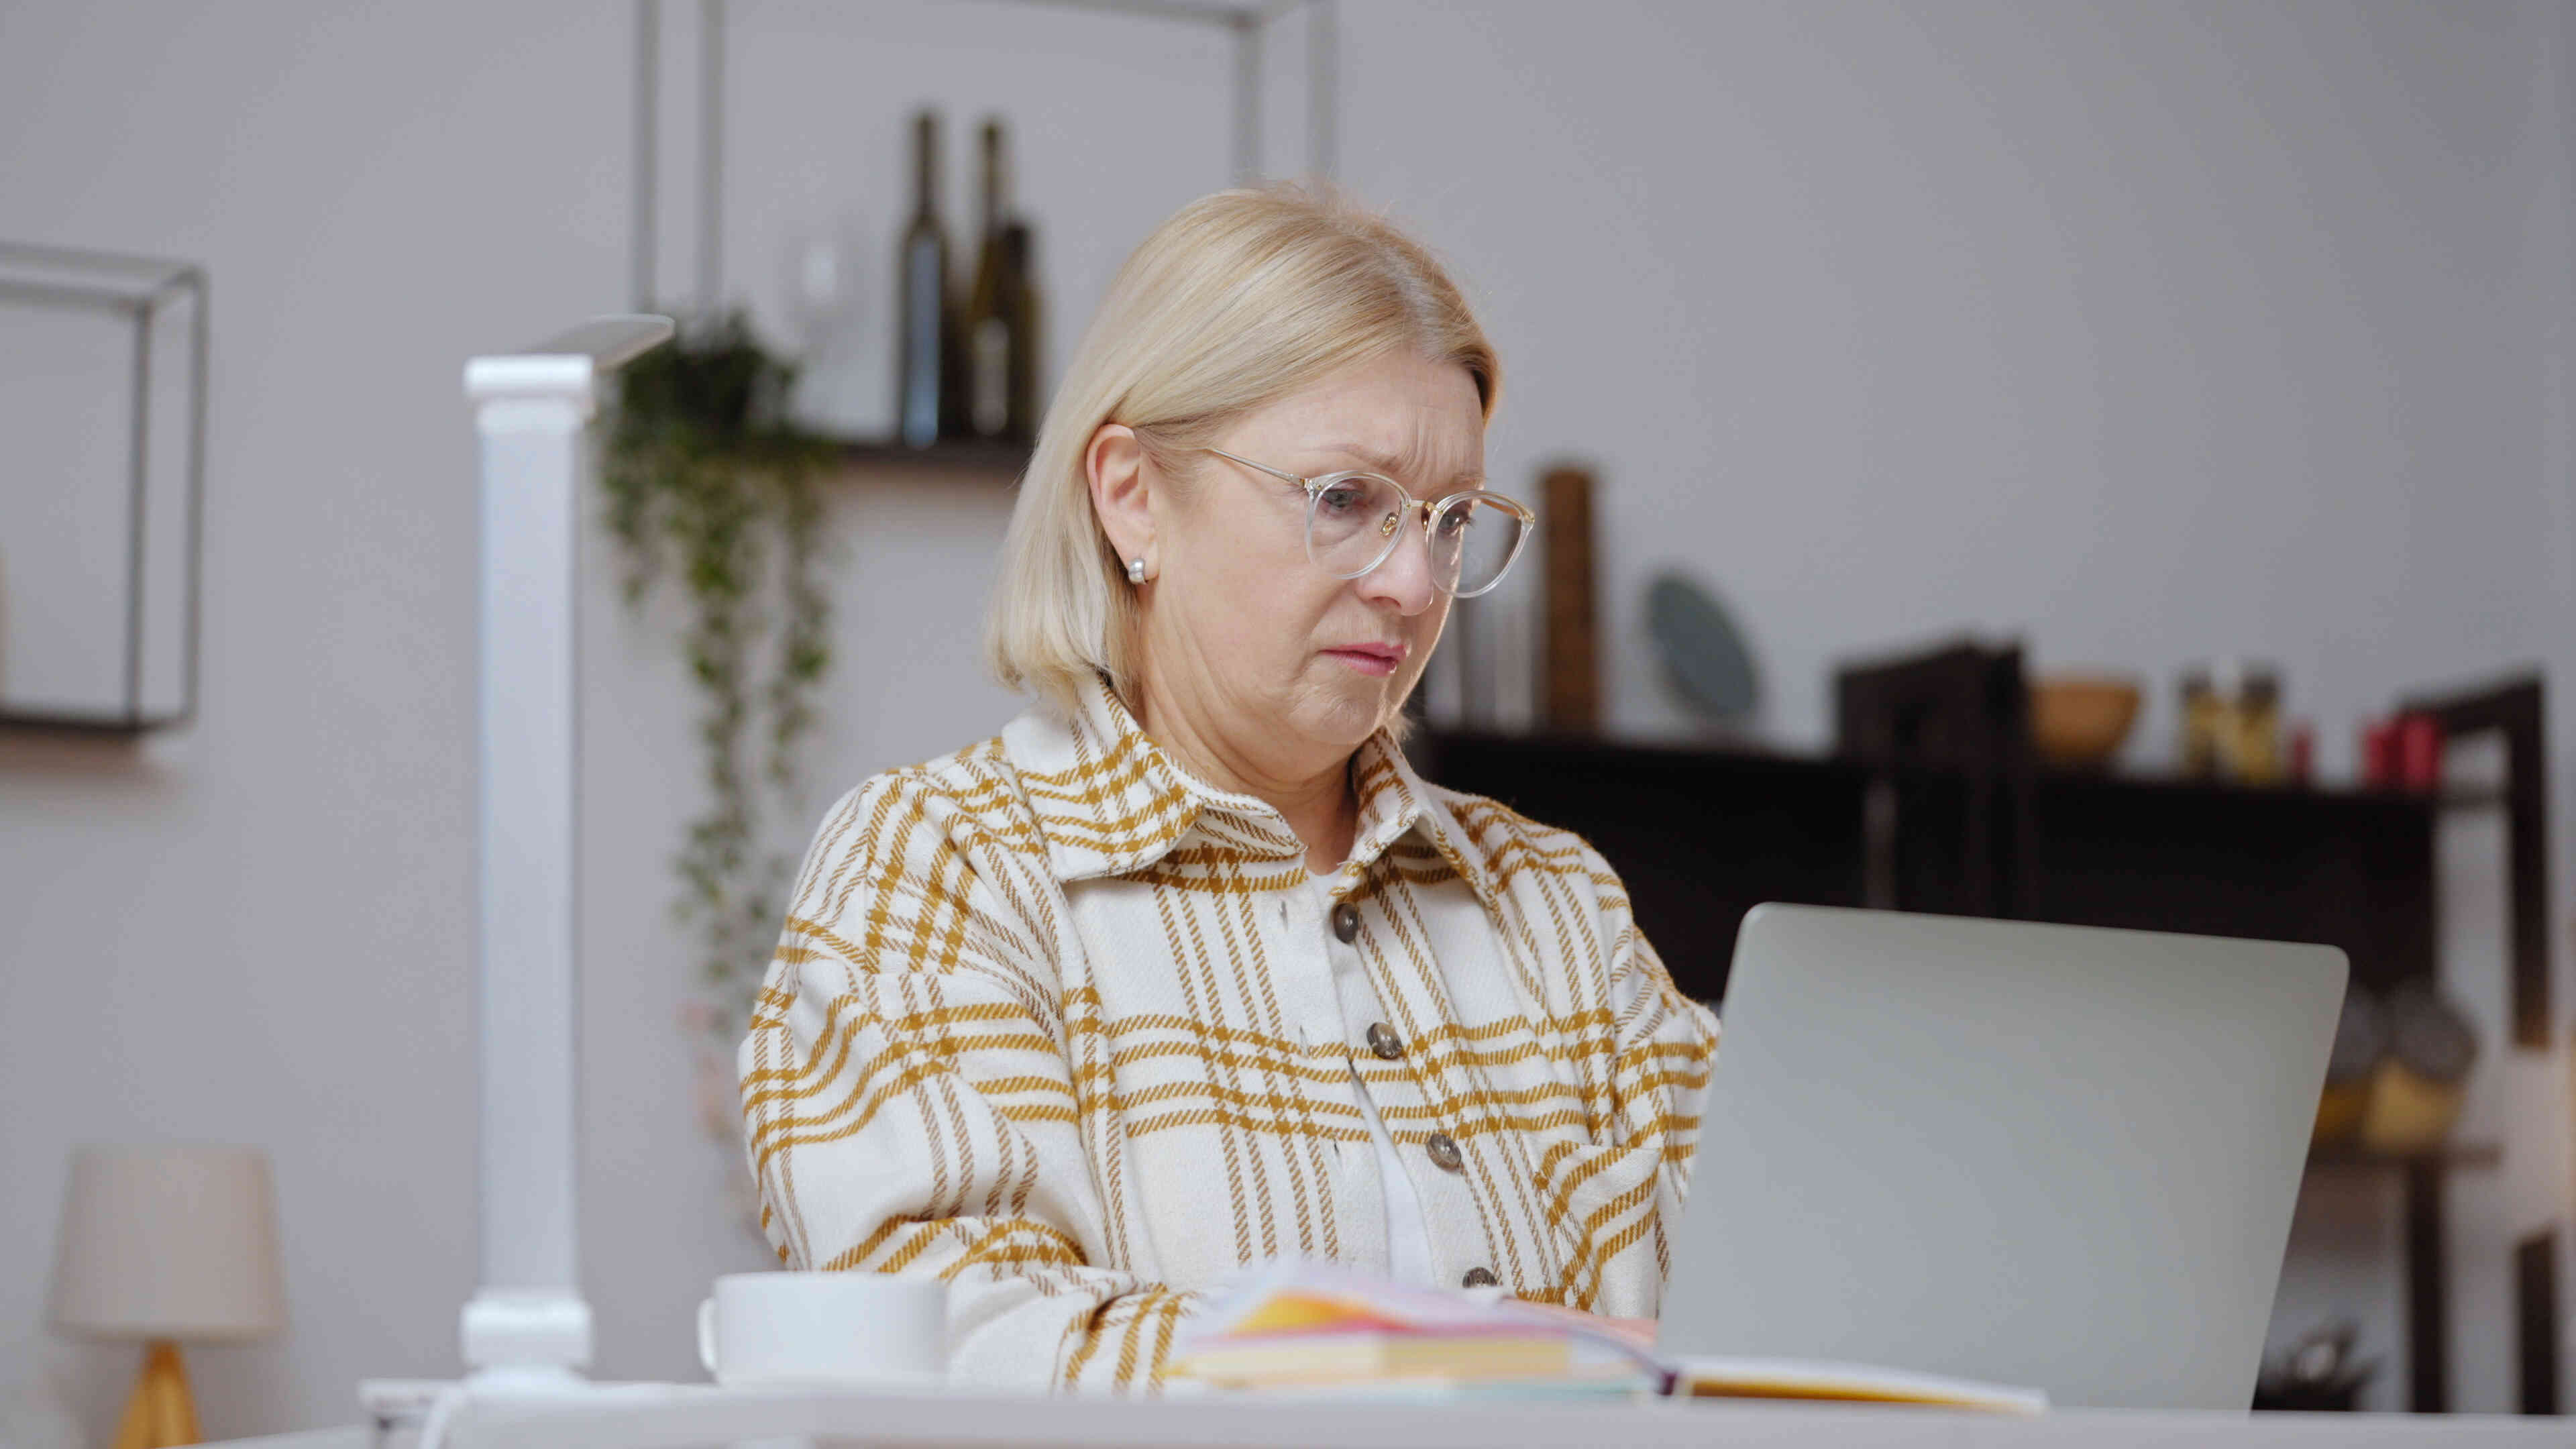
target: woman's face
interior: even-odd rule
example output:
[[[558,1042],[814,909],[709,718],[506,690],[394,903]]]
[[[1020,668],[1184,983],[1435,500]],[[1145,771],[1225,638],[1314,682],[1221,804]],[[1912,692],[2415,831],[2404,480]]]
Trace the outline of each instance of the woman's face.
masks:
[[[1289,780],[1333,766],[1395,714],[1417,682],[1443,627],[1451,600],[1432,580],[1419,513],[1407,516],[1395,551],[1373,570],[1352,580],[1333,577],[1308,559],[1305,543],[1306,490],[1212,454],[1197,454],[1190,484],[1152,488],[1154,578],[1144,586],[1144,639],[1150,708],[1184,710],[1208,741],[1258,773]],[[1236,422],[1213,447],[1307,478],[1360,468],[1393,478],[1419,501],[1482,485],[1484,420],[1475,383],[1464,367],[1401,352],[1349,367]]]

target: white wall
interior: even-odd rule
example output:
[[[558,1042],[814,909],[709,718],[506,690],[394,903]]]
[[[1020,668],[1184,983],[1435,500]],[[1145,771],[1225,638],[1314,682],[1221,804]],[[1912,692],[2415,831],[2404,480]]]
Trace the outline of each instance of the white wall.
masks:
[[[2576,508],[2565,429],[2569,171],[2563,7],[1958,5],[1369,7],[1350,22],[1347,178],[1417,222],[1480,288],[1508,375],[1489,460],[1502,480],[1569,452],[1601,467],[1611,721],[1636,734],[1688,728],[1656,676],[1640,613],[1645,578],[1676,563],[1711,581],[1744,622],[1765,672],[1770,732],[1794,743],[1828,738],[1832,661],[1967,627],[2025,638],[2039,668],[2115,667],[2155,684],[2128,758],[2149,768],[2171,760],[2172,681],[2188,661],[2244,652],[2284,666],[2290,711],[2317,720],[2323,770],[2349,777],[2356,724],[2411,690],[2540,662],[2561,690],[2576,676]],[[2463,1408],[2513,1406],[2507,1258],[2513,1238],[2566,1209],[2570,1178],[2565,1054],[2483,1073],[2464,1129],[2514,1144],[2505,1173],[2462,1179],[2453,1199],[2460,1307],[2453,1395]],[[2343,1304],[2367,1304],[2367,1346],[2390,1359],[2375,1401],[2404,1402],[2398,1281],[2354,1266],[2397,1238],[2391,1185],[2318,1182],[2306,1200],[2275,1328],[2294,1332]],[[2453,984],[2504,1056],[2499,844],[2471,827],[2448,855],[2465,869],[2444,933]],[[2576,708],[2559,697],[2553,760],[2559,841],[2576,821]],[[2569,1012],[2569,890],[2552,890],[2561,1030]]]
[[[473,1284],[468,875],[472,641],[473,451],[459,383],[468,352],[532,340],[558,319],[616,307],[624,292],[627,13],[620,7],[105,7],[37,3],[0,9],[0,236],[193,258],[210,271],[213,316],[202,723],[136,751],[0,739],[0,1320],[0,1380],[60,1363],[101,1434],[134,1363],[129,1350],[45,1351],[42,1320],[66,1149],[82,1139],[196,1138],[260,1143],[276,1160],[294,1332],[284,1344],[192,1354],[207,1430],[218,1435],[353,1418],[355,1379],[452,1367],[452,1307]]]
[[[2276,657],[2338,772],[2354,720],[2407,688],[2535,659],[2576,680],[2576,510],[2569,493],[2569,156],[2562,11],[2523,8],[1481,5],[1342,6],[1342,173],[1456,260],[1506,357],[1497,480],[1571,453],[1601,466],[1613,724],[1635,734],[1678,731],[1635,617],[1644,577],[1677,562],[1715,583],[1753,635],[1780,739],[1821,742],[1828,661],[1963,626],[2022,633],[2043,665],[2107,664],[2167,681],[2182,661],[2233,650]],[[628,299],[629,6],[116,10],[24,0],[0,11],[0,237],[178,254],[209,264],[216,317],[203,723],[134,753],[0,740],[0,1378],[50,1357],[104,1417],[131,1367],[116,1350],[44,1348],[41,1316],[64,1150],[76,1140],[160,1135],[258,1141],[278,1158],[296,1330],[286,1343],[195,1356],[208,1429],[217,1435],[349,1419],[357,1377],[453,1372],[453,1312],[473,1280],[468,902],[472,516],[460,359]],[[1024,195],[1039,221],[1059,357],[1124,249],[1173,204],[1227,181],[1221,56],[1198,31],[981,3],[853,8],[737,0],[727,275],[777,320],[792,237],[836,225],[882,253],[901,213],[900,120],[918,98],[946,105],[957,182],[964,119],[997,102],[1022,121]],[[690,1375],[684,1315],[710,1275],[763,1261],[726,1199],[739,1168],[691,1127],[686,945],[664,915],[670,850],[697,799],[668,601],[629,621],[595,547],[585,625],[585,1252],[607,1376]],[[988,733],[1010,706],[971,669],[972,616],[1007,499],[926,476],[853,488],[836,504],[843,648],[812,808],[847,781]],[[2463,1187],[2463,1405],[2510,1404],[2500,1300],[2468,1270],[2567,1192],[2563,1076],[2526,1063],[2481,1083],[2480,1124],[2518,1144],[2513,1182]],[[2383,1204],[2312,1202],[2284,1312],[2375,1297],[2385,1353],[2394,1287],[2332,1244],[2387,1232]],[[2462,990],[2486,1013],[2499,995],[2493,931],[2461,911]],[[665,137],[688,170],[687,6],[673,6]],[[2562,830],[2576,817],[2576,702],[2561,700],[2555,754]],[[689,275],[685,217],[664,227],[666,283]],[[2170,716],[2158,698],[2137,758],[2160,760]]]

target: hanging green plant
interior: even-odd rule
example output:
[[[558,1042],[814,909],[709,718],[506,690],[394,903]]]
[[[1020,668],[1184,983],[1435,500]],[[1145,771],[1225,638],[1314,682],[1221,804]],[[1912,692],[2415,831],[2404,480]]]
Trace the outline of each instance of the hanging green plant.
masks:
[[[788,422],[784,405],[796,368],[762,350],[740,312],[728,312],[625,368],[616,405],[602,417],[606,523],[623,550],[625,598],[635,610],[665,577],[678,580],[691,611],[680,642],[699,702],[698,735],[708,806],[689,826],[677,857],[677,915],[695,929],[701,992],[685,1019],[698,1034],[701,1113],[708,1131],[729,1138],[740,1130],[731,1090],[733,1057],[781,925],[791,861],[762,845],[771,809],[798,812],[799,747],[814,725],[813,695],[829,670],[829,600],[820,580],[820,479],[836,458],[837,446]]]

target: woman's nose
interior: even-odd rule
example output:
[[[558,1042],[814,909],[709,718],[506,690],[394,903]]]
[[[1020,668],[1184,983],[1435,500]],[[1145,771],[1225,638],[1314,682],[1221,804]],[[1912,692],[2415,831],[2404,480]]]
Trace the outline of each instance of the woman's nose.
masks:
[[[1404,616],[1420,614],[1438,599],[1426,532],[1417,511],[1408,510],[1404,517],[1395,549],[1375,568],[1357,580],[1364,598],[1388,603]]]

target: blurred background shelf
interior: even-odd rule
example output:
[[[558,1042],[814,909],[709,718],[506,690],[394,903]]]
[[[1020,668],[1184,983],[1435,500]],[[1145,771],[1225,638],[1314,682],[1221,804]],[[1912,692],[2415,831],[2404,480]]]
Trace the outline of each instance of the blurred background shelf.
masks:
[[[2394,1153],[2372,1151],[2353,1146],[2327,1147],[2311,1153],[2307,1164],[2309,1171],[2368,1172],[2391,1172],[2427,1168],[2438,1170],[2488,1170],[2502,1165],[2502,1146],[2492,1142],[2447,1143],[2420,1152]]]
[[[1414,747],[1427,775],[1453,787],[1496,796],[1526,815],[1577,830],[1602,850],[1629,886],[1639,922],[1684,991],[1707,1001],[1722,999],[1736,925],[1753,904],[1774,900],[2318,942],[2346,950],[2357,982],[2380,990],[2432,972],[2434,826],[2449,797],[2378,790],[2251,787],[2191,779],[1973,767],[1963,763],[1873,763],[1852,750],[1822,755],[1565,736],[1431,731]]]
[[[2040,764],[2035,773],[2039,781],[2073,784],[2106,783],[2147,789],[2214,790],[2232,794],[2259,793],[2315,800],[2355,799],[2408,801],[2444,809],[2485,809],[2509,804],[2510,792],[2501,784],[2460,784],[2422,791],[2370,786],[2293,783],[2256,787],[2178,774],[2141,771],[2081,770]]]
[[[159,714],[139,716],[94,715],[15,710],[0,711],[0,735],[119,740],[135,739],[158,730],[186,723],[190,717],[184,714]]]
[[[975,440],[945,440],[926,447],[914,447],[890,440],[854,438],[842,446],[842,473],[849,474],[898,470],[935,470],[1007,483],[1016,481],[1029,462],[1030,450],[1023,445]]]
[[[2348,954],[2354,985],[2378,992],[2438,980],[2439,827],[2447,810],[2504,808],[2510,857],[2509,1047],[2544,1048],[2549,1037],[2542,687],[2536,675],[2409,704],[2438,715],[2446,741],[2502,736],[2505,779],[2432,791],[2261,785],[2044,767],[2031,750],[2020,650],[1959,644],[1837,671],[1837,747],[1829,754],[1615,741],[1598,737],[1426,731],[1411,749],[1425,776],[1583,835],[1627,884],[1636,921],[1685,995],[1720,1002],[1743,914],[1764,900],[2332,944]],[[2309,1159],[2318,1174],[2394,1173],[2401,1180],[2409,1398],[2416,1411],[2441,1411],[2450,1404],[2447,1186],[2451,1172],[2500,1168],[2501,1145],[2467,1142],[2407,1156],[2328,1148]],[[2526,1412],[2557,1412],[2555,1225],[2520,1240],[2511,1266]]]

